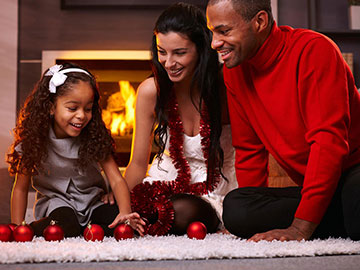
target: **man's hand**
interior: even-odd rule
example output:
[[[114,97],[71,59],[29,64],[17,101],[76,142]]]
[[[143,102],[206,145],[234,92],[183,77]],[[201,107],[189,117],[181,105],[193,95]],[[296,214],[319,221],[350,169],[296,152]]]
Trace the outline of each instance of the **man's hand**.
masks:
[[[310,239],[311,236],[315,230],[317,226],[317,224],[296,218],[295,218],[292,224],[288,228],[284,229],[276,229],[272,230],[262,233],[258,233],[251,237],[248,241],[252,241],[257,242],[261,240],[271,241],[274,240],[285,241],[298,240],[296,241],[306,240]]]

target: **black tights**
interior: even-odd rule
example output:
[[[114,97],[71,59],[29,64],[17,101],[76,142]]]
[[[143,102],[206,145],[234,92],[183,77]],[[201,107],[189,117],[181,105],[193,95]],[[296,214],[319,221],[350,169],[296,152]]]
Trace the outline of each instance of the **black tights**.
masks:
[[[180,235],[186,234],[186,231],[189,224],[195,221],[199,221],[205,224],[209,233],[217,232],[216,231],[220,222],[217,216],[216,212],[209,203],[197,196],[186,194],[179,194],[172,197],[171,200],[173,204],[175,214],[173,225],[169,233],[171,234]],[[85,227],[80,225],[73,209],[69,207],[59,207],[50,213],[49,216],[33,222],[29,225],[33,228],[36,236],[43,236],[43,231],[50,223],[52,219],[63,228],[65,237],[76,237],[81,235]],[[108,225],[114,220],[118,213],[118,208],[116,204],[113,205],[105,204],[95,209],[90,217],[91,223],[100,225],[104,230],[106,236],[113,236],[113,229],[109,229]]]
[[[178,194],[170,198],[173,204],[175,215],[173,226],[170,230],[169,234],[181,235],[186,234],[186,231],[189,224],[195,221],[200,221],[206,226],[209,233],[214,233],[217,229],[220,221],[217,216],[216,212],[210,204],[198,196],[186,194]]]
[[[76,237],[82,235],[83,231],[86,227],[80,225],[73,209],[69,207],[59,207],[51,212],[49,216],[33,222],[29,225],[33,228],[35,236],[43,236],[43,232],[45,228],[49,225],[52,220],[56,221],[58,225],[60,225],[64,231],[64,237]],[[104,204],[94,209],[90,219],[91,223],[100,225],[104,230],[105,236],[113,236],[113,229],[108,228],[108,225],[114,220],[118,213],[118,208],[116,204],[112,205],[108,204]]]

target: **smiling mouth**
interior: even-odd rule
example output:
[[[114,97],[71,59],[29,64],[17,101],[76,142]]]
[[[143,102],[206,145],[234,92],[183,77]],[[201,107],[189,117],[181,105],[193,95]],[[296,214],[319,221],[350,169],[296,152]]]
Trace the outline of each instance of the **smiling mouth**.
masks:
[[[178,68],[180,69],[168,70],[168,73],[173,76],[179,75],[183,69],[184,68]]]
[[[82,128],[83,124],[82,124],[71,123],[69,124],[77,128]]]
[[[226,56],[228,56],[231,52],[231,50],[229,49],[225,49],[227,50],[220,50],[218,51],[220,55],[222,58],[226,58]]]

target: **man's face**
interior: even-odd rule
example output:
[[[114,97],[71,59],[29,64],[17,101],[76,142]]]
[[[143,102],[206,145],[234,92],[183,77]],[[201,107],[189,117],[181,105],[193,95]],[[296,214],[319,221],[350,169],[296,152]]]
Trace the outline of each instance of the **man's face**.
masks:
[[[230,0],[224,0],[213,5],[209,5],[206,11],[208,28],[212,31],[213,35],[212,40],[212,48],[218,51],[227,68],[232,68],[251,58],[256,52],[259,47],[259,43],[255,31],[255,25],[253,19],[247,22],[234,9]]]

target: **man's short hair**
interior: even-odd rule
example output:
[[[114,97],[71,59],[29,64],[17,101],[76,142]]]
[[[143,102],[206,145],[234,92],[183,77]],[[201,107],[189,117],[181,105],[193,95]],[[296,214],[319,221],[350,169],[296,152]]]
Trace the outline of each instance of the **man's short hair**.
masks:
[[[273,20],[272,12],[271,7],[271,1],[269,0],[209,0],[207,5],[209,6],[214,5],[220,2],[225,1],[229,1],[231,2],[234,9],[245,21],[250,21],[259,11],[263,10],[267,12],[269,17],[269,21],[272,22]]]

